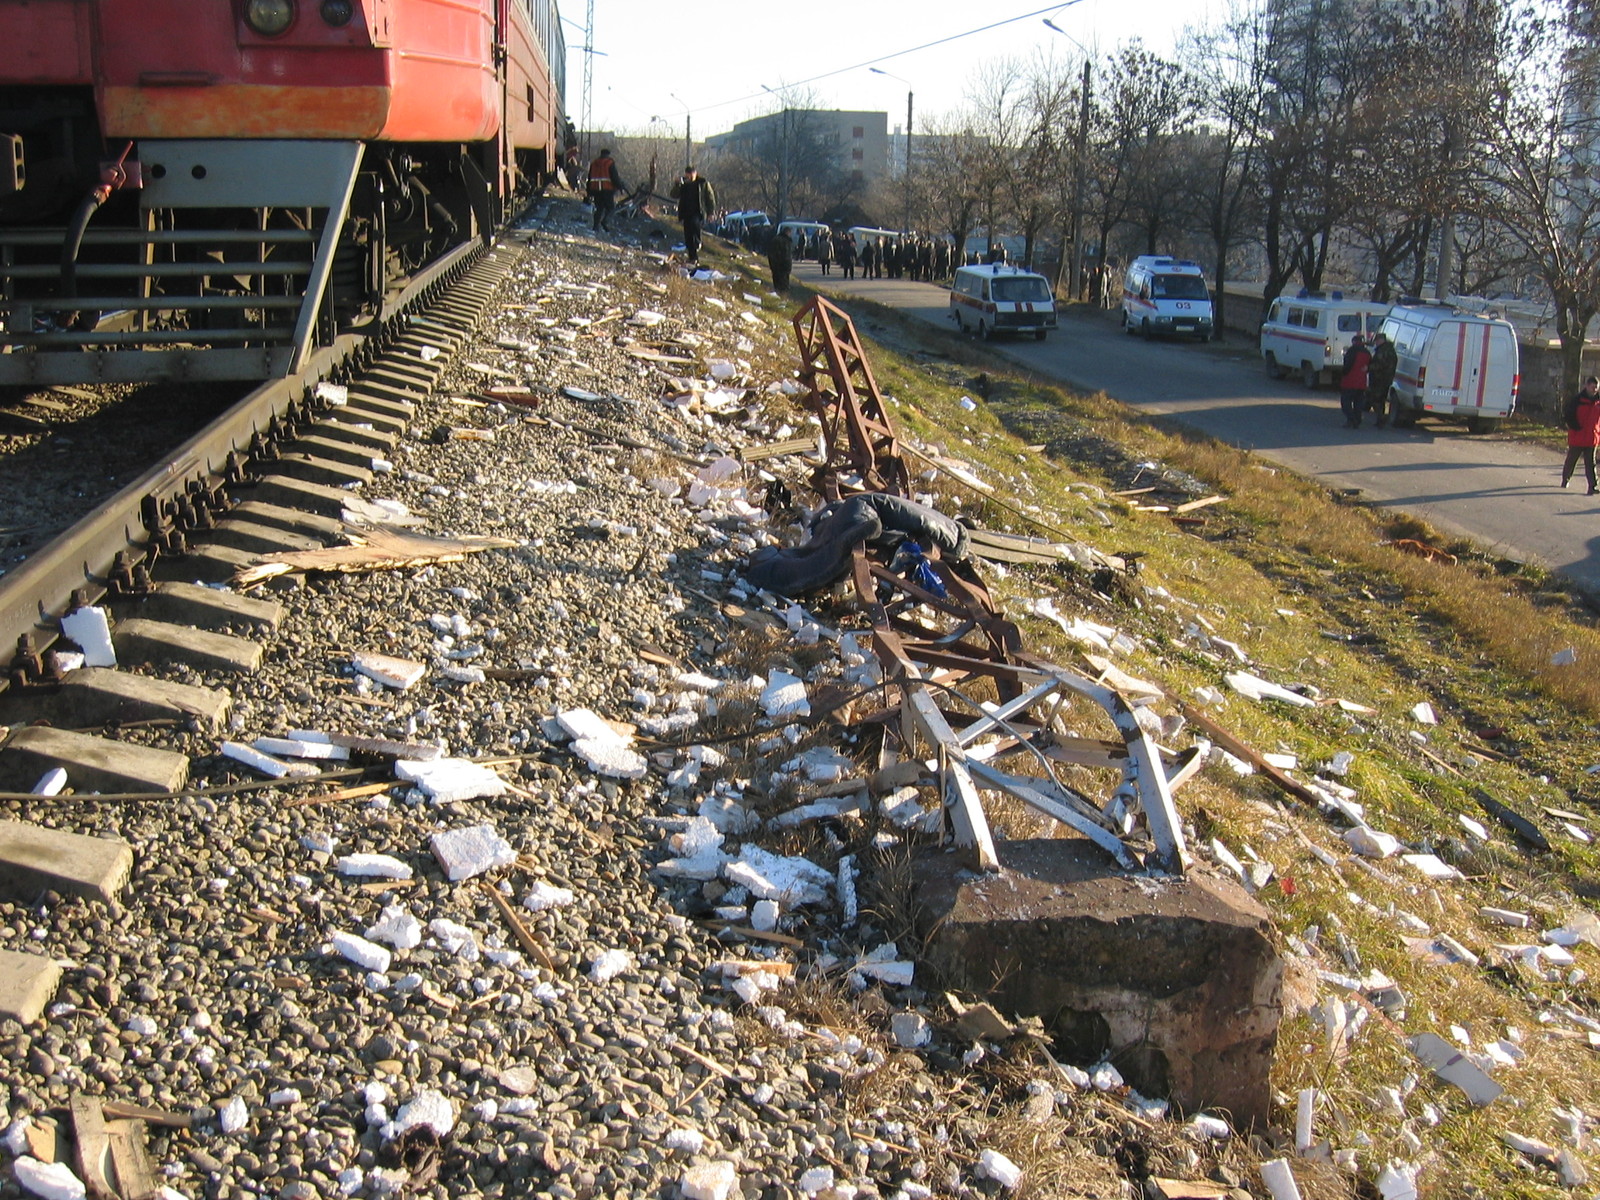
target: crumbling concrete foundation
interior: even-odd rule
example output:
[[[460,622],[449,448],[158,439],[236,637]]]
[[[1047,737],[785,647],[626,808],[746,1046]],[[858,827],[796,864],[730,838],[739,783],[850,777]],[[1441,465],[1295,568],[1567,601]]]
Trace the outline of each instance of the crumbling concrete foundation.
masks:
[[[1135,877],[1114,867],[1105,853],[1083,838],[998,841],[1000,873],[983,875],[962,868],[962,855],[928,850],[913,862],[917,917],[928,963],[953,987],[983,995],[1005,1014],[1039,1017],[1065,1060],[1086,1064],[1108,1055],[1130,1085],[1150,1097],[1168,1097],[1179,1111],[1226,1111],[1238,1128],[1265,1127],[1270,1103],[1269,1075],[1280,1017],[1283,968],[1271,939],[1269,914],[1235,883],[1205,875]]]

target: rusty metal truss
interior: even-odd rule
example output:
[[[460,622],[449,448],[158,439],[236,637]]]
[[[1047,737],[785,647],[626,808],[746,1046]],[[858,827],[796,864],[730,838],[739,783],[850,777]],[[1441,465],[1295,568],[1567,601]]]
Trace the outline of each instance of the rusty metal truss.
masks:
[[[998,869],[998,858],[980,792],[1002,792],[1091,839],[1126,869],[1184,870],[1185,840],[1171,795],[1199,766],[1196,754],[1167,760],[1135,717],[1137,704],[1152,698],[1141,684],[1104,663],[1097,679],[1029,654],[1016,624],[1003,616],[971,564],[942,559],[936,547],[928,547],[928,562],[942,589],[901,577],[858,545],[851,564],[854,588],[872,623],[873,645],[887,686],[900,694],[898,729],[890,728],[908,754],[926,744],[938,764],[943,802],[954,843],[973,852],[980,869]],[[910,498],[911,472],[850,316],[819,296],[800,309],[792,318],[801,355],[802,404],[821,421],[828,456],[812,477],[818,492],[830,500],[859,491],[880,491]],[[1058,709],[1074,695],[1093,701],[1106,713],[1119,739],[1098,740],[1069,737]],[[1105,801],[1099,804],[1060,782],[1055,762],[1116,769],[1122,778]],[[976,704],[961,690],[962,684],[991,679],[999,702]],[[997,765],[1018,754],[1032,759],[1042,773],[1020,776]],[[1142,815],[1146,842],[1130,840]]]

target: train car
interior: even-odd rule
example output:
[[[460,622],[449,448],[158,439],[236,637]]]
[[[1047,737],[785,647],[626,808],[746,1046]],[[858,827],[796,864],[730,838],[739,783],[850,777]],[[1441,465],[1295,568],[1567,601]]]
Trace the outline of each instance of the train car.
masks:
[[[176,379],[265,379],[294,373],[314,347],[377,316],[395,283],[466,239],[489,236],[517,191],[546,183],[560,159],[566,49],[554,0],[0,0],[0,349],[0,385]]]

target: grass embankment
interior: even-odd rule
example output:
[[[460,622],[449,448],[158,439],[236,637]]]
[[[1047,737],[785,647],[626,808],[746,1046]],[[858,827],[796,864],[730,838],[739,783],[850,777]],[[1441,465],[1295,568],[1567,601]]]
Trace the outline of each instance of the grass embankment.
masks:
[[[1187,697],[1215,688],[1210,714],[1261,752],[1294,755],[1303,780],[1348,751],[1354,759],[1336,782],[1354,789],[1371,825],[1456,865],[1466,878],[1434,884],[1396,858],[1373,863],[1350,856],[1340,836],[1344,826],[1287,797],[1261,775],[1241,776],[1217,762],[1177,797],[1201,858],[1216,838],[1247,864],[1270,863],[1274,876],[1257,893],[1281,930],[1292,983],[1274,1078],[1284,1107],[1277,1134],[1293,1130],[1293,1096],[1304,1087],[1320,1089],[1315,1134],[1337,1150],[1357,1150],[1357,1174],[1297,1161],[1306,1196],[1373,1195],[1371,1180],[1390,1159],[1421,1164],[1423,1196],[1527,1197],[1566,1194],[1553,1174],[1503,1145],[1504,1130],[1564,1147],[1557,1108],[1595,1109],[1600,1090],[1600,1054],[1552,1010],[1563,1005],[1600,1018],[1591,972],[1600,966],[1594,947],[1576,946],[1577,968],[1530,969],[1495,946],[1531,943],[1600,897],[1600,856],[1542,808],[1571,810],[1587,820],[1572,823],[1600,835],[1593,798],[1600,696],[1600,644],[1591,613],[1561,580],[1444,541],[1418,521],[1342,503],[1315,485],[1239,451],[1112,401],[1034,383],[999,356],[874,307],[845,300],[869,346],[872,368],[904,432],[970,463],[996,488],[992,498],[940,475],[923,477],[940,507],[1025,533],[1060,529],[1104,551],[1136,555],[1143,571],[1132,586],[1102,595],[1081,574],[1039,567],[984,572],[1035,648],[1070,664],[1077,652],[1053,623],[1024,614],[1024,604],[1048,595],[1062,612],[1116,627],[1138,642],[1119,664]],[[1459,1026],[1475,1049],[1504,1038],[1519,1046],[1525,1061],[1494,1070],[1507,1095],[1479,1110],[1410,1055],[1402,1038],[1429,1030],[1454,1041]],[[1404,989],[1407,1010],[1393,1021],[1372,1010],[1356,1036],[1332,1038],[1307,1010],[1336,993],[1317,984],[1316,969],[1352,975],[1381,970]],[[1256,703],[1229,692],[1222,677],[1241,665],[1227,643],[1237,644],[1255,673],[1322,698],[1315,708]],[[1553,843],[1549,853],[1531,854],[1479,808],[1480,789],[1533,817]],[[1407,950],[1422,928],[1452,937],[1482,957],[1480,965],[1436,965]],[[1228,497],[1187,526],[1135,506],[1215,491]],[[991,819],[1014,837],[1047,829],[1015,806],[995,805]],[[1530,914],[1532,929],[1504,928],[1479,915],[1486,905]],[[1445,549],[1456,561],[1432,561],[1395,548],[1401,538]],[[1070,774],[1092,794],[1105,795],[1107,775]],[[1411,710],[1427,700],[1439,722],[1424,725]],[[1488,826],[1487,842],[1466,831],[1461,815]],[[1091,734],[1094,710],[1071,714]],[[1577,662],[1558,666],[1551,657],[1571,648]],[[1113,493],[1155,485],[1156,492],[1125,498]],[[1347,711],[1338,698],[1373,711]]]

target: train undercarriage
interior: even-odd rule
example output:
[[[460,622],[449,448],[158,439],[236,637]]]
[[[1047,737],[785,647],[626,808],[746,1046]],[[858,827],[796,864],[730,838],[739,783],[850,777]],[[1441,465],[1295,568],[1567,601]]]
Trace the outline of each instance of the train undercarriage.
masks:
[[[310,140],[175,140],[132,143],[120,161],[100,161],[101,187],[87,190],[81,165],[69,170],[65,160],[83,156],[82,134],[45,130],[29,139],[31,179],[7,193],[0,182],[0,383],[37,385],[168,380],[276,379],[296,372],[313,348],[369,324],[410,275],[467,239],[489,237],[503,217],[495,146],[412,145]],[[103,155],[97,136],[88,147],[97,160]],[[544,182],[537,164],[528,183]],[[66,111],[56,129],[72,129]],[[0,96],[0,131],[8,107]]]

